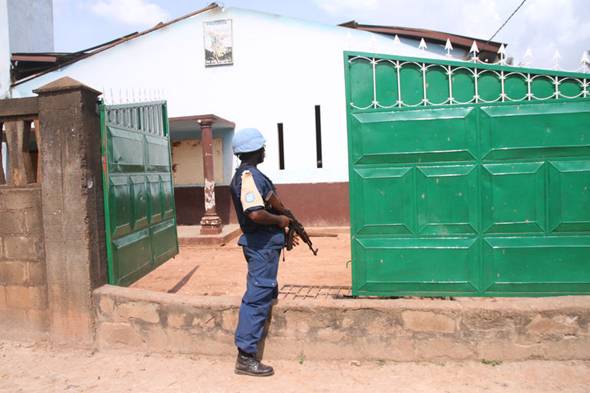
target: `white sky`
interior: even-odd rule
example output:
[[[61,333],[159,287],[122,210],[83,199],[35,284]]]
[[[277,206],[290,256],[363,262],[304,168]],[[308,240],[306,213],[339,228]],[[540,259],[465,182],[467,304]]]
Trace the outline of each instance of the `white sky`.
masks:
[[[488,39],[523,0],[293,0],[222,0],[223,5],[258,10],[331,24],[336,24],[351,20],[366,24],[378,24],[424,28]],[[555,51],[559,50],[561,57],[559,61],[561,68],[571,70],[579,68],[583,51],[590,49],[590,0],[527,0],[525,4],[500,33],[494,39],[508,44],[508,55],[514,57],[516,65],[529,47],[533,53],[531,66],[553,68]],[[167,20],[206,6],[210,1],[194,0],[54,0],[56,50],[71,51],[83,49],[134,31],[142,30],[159,22]]]

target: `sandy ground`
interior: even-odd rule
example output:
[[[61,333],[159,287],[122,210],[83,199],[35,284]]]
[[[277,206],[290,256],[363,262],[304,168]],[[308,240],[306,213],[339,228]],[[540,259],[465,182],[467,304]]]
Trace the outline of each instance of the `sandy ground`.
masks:
[[[237,246],[237,238],[222,246],[181,246],[180,254],[134,284],[134,287],[164,292],[173,292],[191,295],[242,295],[245,288],[247,266],[242,253],[241,247]],[[336,237],[312,237],[313,245],[320,250],[315,257],[304,242],[285,255],[285,261],[281,258],[278,281],[280,287],[287,285],[342,286],[351,286],[350,255],[350,240],[348,232],[343,233],[341,228],[331,229],[320,229],[314,228],[313,232],[336,235]]]
[[[234,375],[233,370],[234,359],[219,358],[149,355],[118,351],[91,352],[85,351],[52,349],[43,343],[19,343],[0,340],[0,393],[101,392],[175,393],[194,392],[254,392],[258,393],[273,392],[345,392],[447,393],[545,392],[580,393],[590,391],[590,362],[575,361],[561,362],[535,361],[488,364],[477,362],[447,363],[338,362],[282,361],[272,362],[276,370],[275,376],[268,378],[256,378]]]

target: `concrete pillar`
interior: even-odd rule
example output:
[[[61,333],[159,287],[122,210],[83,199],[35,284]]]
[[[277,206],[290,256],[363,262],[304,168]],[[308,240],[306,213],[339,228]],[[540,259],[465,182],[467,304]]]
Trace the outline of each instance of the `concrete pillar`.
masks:
[[[42,205],[47,276],[50,331],[53,342],[87,346],[91,346],[94,340],[94,317],[92,299],[92,290],[106,282],[106,265],[103,204],[102,191],[99,117],[97,111],[97,98],[100,93],[66,76],[34,91],[39,95],[39,120],[43,136],[41,140],[42,162]]]
[[[201,138],[203,161],[204,179],[205,183],[204,188],[205,214],[202,218],[200,223],[201,227],[201,234],[219,234],[222,230],[222,222],[216,211],[215,200],[214,159],[213,151],[212,120],[198,120],[201,127]]]

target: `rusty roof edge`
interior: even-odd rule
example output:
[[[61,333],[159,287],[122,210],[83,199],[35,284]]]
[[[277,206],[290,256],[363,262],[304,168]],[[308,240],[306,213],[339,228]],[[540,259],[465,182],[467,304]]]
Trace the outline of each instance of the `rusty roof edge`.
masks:
[[[476,41],[480,50],[491,51],[497,51],[503,43],[495,41],[490,41],[473,37],[465,36],[452,33],[433,30],[420,28],[414,28],[398,26],[392,26],[372,25],[360,24],[354,20],[342,23],[337,26],[367,31],[376,33],[406,35],[413,37],[426,38],[444,42],[445,42],[448,37],[452,42],[464,47],[470,47],[473,41]],[[509,44],[505,43],[503,44],[506,46]]]
[[[12,84],[11,87],[14,87],[39,77],[66,66],[87,58],[98,53],[102,52],[121,44],[141,36],[145,35],[194,16],[220,7],[217,3],[213,2],[206,7],[174,19],[168,22],[164,23],[161,22],[153,27],[142,32],[129,34],[117,39],[108,42],[102,45],[98,45],[89,49],[99,48],[91,52],[85,53],[80,56],[65,62],[49,68],[40,73],[29,76]]]

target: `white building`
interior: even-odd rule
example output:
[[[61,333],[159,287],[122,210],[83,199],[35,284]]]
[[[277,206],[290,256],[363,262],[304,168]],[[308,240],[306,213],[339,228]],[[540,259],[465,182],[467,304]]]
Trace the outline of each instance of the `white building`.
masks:
[[[10,53],[29,52],[50,52],[54,51],[53,28],[53,15],[52,0],[0,0],[0,98],[4,98],[10,90]]]
[[[267,157],[261,168],[278,186],[280,194],[307,223],[336,225],[348,223],[348,171],[343,51],[371,52],[413,57],[441,58],[445,56],[444,43],[428,41],[428,49],[418,49],[419,38],[404,38],[399,42],[392,36],[346,27],[327,25],[259,12],[214,6],[91,51],[77,58],[59,60],[45,71],[14,83],[10,93],[13,98],[33,95],[33,90],[63,76],[69,76],[103,92],[107,102],[132,101],[156,96],[167,100],[173,140],[190,140],[176,143],[173,152],[176,164],[176,196],[179,223],[194,223],[202,213],[203,176],[190,161],[191,155],[195,166],[201,160],[198,146],[199,126],[196,121],[176,119],[210,113],[233,122],[236,128],[258,127],[267,138]],[[232,219],[227,187],[236,163],[231,153],[232,123],[222,123],[213,131],[219,155],[215,161],[218,210],[224,221]],[[204,34],[205,22],[231,20],[232,63],[228,65],[205,66]],[[284,130],[284,170],[279,167],[278,127]],[[319,112],[321,129],[321,163],[318,162],[316,118]],[[456,47],[452,56],[462,59],[467,50]]]

